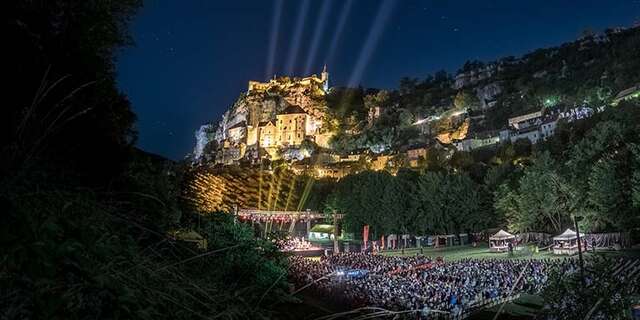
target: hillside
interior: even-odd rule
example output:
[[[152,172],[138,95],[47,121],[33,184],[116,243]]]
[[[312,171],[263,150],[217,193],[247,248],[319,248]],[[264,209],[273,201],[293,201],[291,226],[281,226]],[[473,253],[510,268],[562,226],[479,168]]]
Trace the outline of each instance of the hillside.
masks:
[[[426,153],[436,147],[450,153],[457,150],[462,152],[526,138],[533,144],[552,135],[559,120],[589,116],[614,101],[619,93],[628,88],[633,95],[637,90],[632,87],[640,82],[640,55],[640,27],[609,29],[600,34],[586,33],[579,39],[554,47],[536,50],[519,57],[505,57],[492,62],[469,61],[454,75],[441,71],[422,79],[402,78],[396,90],[328,87],[328,71],[323,69],[322,77],[291,78],[283,77],[264,83],[251,81],[247,92],[242,94],[220,121],[203,125],[196,134],[197,144],[191,157],[194,163],[207,166],[239,164],[245,166],[257,165],[261,161],[285,161],[300,171],[316,177],[327,176],[337,178],[353,172],[350,168],[344,169],[344,157],[350,157],[353,168],[362,168],[356,163],[371,162],[375,168],[419,167],[427,157]],[[291,111],[291,106],[299,106],[303,110]],[[381,155],[390,157],[376,164]],[[532,113],[523,120],[514,117]],[[289,127],[283,121],[295,121]],[[522,121],[530,128],[524,131]]]

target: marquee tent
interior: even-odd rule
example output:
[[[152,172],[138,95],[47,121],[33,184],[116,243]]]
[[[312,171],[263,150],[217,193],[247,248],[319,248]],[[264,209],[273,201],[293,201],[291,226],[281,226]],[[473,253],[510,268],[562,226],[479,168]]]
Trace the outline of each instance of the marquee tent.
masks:
[[[503,230],[501,230],[489,238],[490,247],[490,251],[495,252],[504,252],[508,251],[509,243],[513,244],[515,240],[515,236]]]
[[[577,233],[571,229],[567,229],[561,234],[553,238],[554,243],[553,248],[553,254],[563,254],[572,255],[578,253]],[[584,234],[581,233],[580,236],[584,238]]]

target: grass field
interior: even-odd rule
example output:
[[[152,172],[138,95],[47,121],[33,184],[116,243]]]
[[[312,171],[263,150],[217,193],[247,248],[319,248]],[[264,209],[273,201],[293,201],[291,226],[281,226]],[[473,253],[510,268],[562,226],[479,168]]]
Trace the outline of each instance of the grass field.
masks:
[[[452,261],[469,258],[482,259],[486,258],[507,259],[558,259],[568,257],[564,255],[555,255],[550,251],[546,250],[535,252],[532,247],[520,247],[519,250],[515,250],[512,254],[506,253],[502,253],[490,252],[486,243],[482,243],[475,247],[470,245],[435,248],[428,248],[426,247],[422,249],[422,254],[426,256],[437,257],[441,257],[448,261]],[[629,257],[640,258],[640,249],[627,249],[616,251],[597,251],[595,255],[611,257],[617,257],[622,256]],[[383,255],[402,256],[414,256],[420,253],[420,249],[416,248],[407,248],[403,254],[401,250],[390,250],[382,252]],[[587,252],[583,255],[586,257],[593,255],[591,252]]]
[[[491,252],[486,244],[482,243],[475,247],[470,245],[435,248],[422,248],[422,254],[426,256],[437,257],[441,257],[445,259],[445,261],[452,261],[469,258],[474,258],[478,259],[485,258],[514,259],[521,259],[534,258],[539,259],[556,258],[560,258],[563,256],[557,256],[548,251],[541,251],[536,253],[528,247],[523,247],[519,250],[515,250],[512,254]],[[394,250],[384,251],[382,255],[405,256],[414,256],[420,253],[420,249],[416,248],[405,249],[404,255],[401,250]]]

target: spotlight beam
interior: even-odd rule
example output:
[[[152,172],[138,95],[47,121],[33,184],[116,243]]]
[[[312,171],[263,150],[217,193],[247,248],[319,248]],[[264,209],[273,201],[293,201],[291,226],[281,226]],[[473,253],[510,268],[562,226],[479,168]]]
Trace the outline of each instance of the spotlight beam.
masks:
[[[303,0],[299,10],[297,19],[296,21],[295,30],[289,51],[288,57],[288,61],[286,70],[288,75],[292,75],[298,53],[300,46],[300,42],[304,27],[306,17],[309,7],[310,0]]]
[[[362,50],[357,61],[356,65],[348,82],[348,87],[353,87],[358,85],[373,53],[383,31],[383,29],[394,8],[395,1],[391,0],[383,0],[374,19],[374,24],[368,35]]]
[[[314,33],[313,32],[312,42],[306,62],[305,67],[304,76],[310,74],[313,63],[314,63],[321,37],[325,28],[327,14],[330,9],[332,1],[325,0],[322,5]]]
[[[269,47],[267,63],[267,67],[265,71],[265,79],[269,79],[273,74],[274,71],[275,55],[277,47],[279,30],[283,4],[283,0],[276,0],[274,7],[273,16],[271,24],[271,31]]]
[[[326,60],[330,60],[335,52],[340,38],[346,24],[347,18],[351,10],[353,0],[346,0],[342,6],[341,13],[339,18],[337,27],[334,33],[334,37],[333,38],[328,52],[327,53]]]

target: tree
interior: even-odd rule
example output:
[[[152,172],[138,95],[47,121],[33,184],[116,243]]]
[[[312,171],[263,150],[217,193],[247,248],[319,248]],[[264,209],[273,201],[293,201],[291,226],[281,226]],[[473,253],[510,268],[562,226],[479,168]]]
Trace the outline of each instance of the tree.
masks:
[[[513,189],[505,184],[498,188],[495,199],[495,208],[507,218],[511,230],[520,232],[546,230],[556,233],[561,232],[565,226],[570,225],[570,214],[576,212],[576,206],[580,201],[572,187],[557,172],[555,163],[548,153],[542,153],[536,157],[532,166],[525,169],[524,174],[519,180],[517,189]]]
[[[128,24],[142,2],[135,0],[119,0],[115,1],[86,1],[75,3],[63,1],[13,1],[4,6],[6,41],[12,44],[5,52],[7,61],[11,61],[3,70],[13,85],[4,97],[6,107],[0,125],[4,129],[0,142],[0,149],[3,153],[1,170],[15,170],[31,164],[39,159],[57,167],[59,172],[68,171],[81,174],[96,184],[106,184],[115,176],[123,171],[136,139],[136,133],[133,125],[136,119],[127,97],[118,90],[115,79],[114,60],[116,52],[122,47],[131,43],[128,33]]]
[[[636,209],[633,202],[637,157],[636,149],[637,133],[636,125],[631,124],[634,120],[634,113],[631,109],[622,119],[615,119],[622,116],[616,113],[605,115],[608,119],[598,123],[576,144],[570,150],[568,163],[573,183],[583,193],[588,195],[584,210],[586,218],[584,222],[589,231],[612,231],[629,230],[640,224]]]
[[[407,207],[413,212],[413,218],[417,225],[415,232],[419,234],[457,234],[465,230],[478,230],[486,225],[486,221],[480,213],[480,199],[475,183],[465,174],[455,174],[451,175],[434,172],[428,172],[418,178],[416,190],[411,193],[410,203]]]
[[[588,230],[606,230],[608,229],[619,230],[623,229],[627,222],[625,216],[629,209],[625,207],[628,203],[624,199],[628,197],[628,191],[624,187],[624,179],[618,176],[618,165],[614,159],[609,158],[605,158],[597,161],[592,168],[588,178],[588,203],[592,209],[587,216]]]

